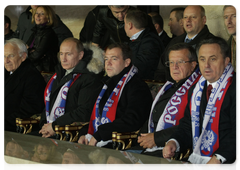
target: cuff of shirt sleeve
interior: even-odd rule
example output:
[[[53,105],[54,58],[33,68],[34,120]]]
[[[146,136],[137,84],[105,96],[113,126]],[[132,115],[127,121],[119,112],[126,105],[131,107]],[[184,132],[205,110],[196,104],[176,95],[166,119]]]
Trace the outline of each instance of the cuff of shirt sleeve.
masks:
[[[166,143],[166,144],[170,141],[174,141],[175,142],[177,147],[176,152],[179,152],[180,150],[180,146],[177,140],[172,138],[173,139],[169,139]]]
[[[219,159],[221,163],[227,162],[226,161],[226,159],[222,156],[218,154],[213,154],[217,157],[218,161]]]

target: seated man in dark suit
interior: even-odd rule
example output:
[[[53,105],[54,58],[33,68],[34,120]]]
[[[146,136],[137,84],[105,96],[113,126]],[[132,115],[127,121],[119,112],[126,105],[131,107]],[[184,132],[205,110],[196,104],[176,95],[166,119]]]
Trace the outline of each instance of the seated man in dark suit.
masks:
[[[201,70],[202,75],[198,82],[195,86],[192,86],[189,92],[188,99],[189,102],[185,111],[184,116],[181,120],[177,130],[171,137],[172,139],[169,140],[163,150],[163,158],[171,158],[178,150],[183,151],[191,147],[193,151],[188,160],[192,163],[200,164],[211,163],[233,163],[236,158],[236,75],[230,61],[229,48],[226,41],[218,37],[212,38],[206,39],[199,43],[197,50],[200,72]]]
[[[16,118],[30,118],[33,114],[41,113],[44,108],[44,102],[43,97],[44,89],[46,84],[41,74],[35,67],[27,57],[27,49],[25,43],[21,40],[13,38],[14,39],[7,40],[4,46],[4,55],[5,77],[5,99],[4,104],[5,114],[5,130],[10,131],[16,131]]]
[[[103,52],[100,48],[93,46],[85,46],[77,39],[70,37],[63,41],[60,47],[60,62],[55,68],[56,72],[49,81],[44,92],[45,110],[42,114],[40,124],[41,130],[38,132],[44,137],[50,137],[55,135],[55,125],[63,126],[71,124],[75,122],[89,122],[91,114],[92,109],[98,95],[101,89],[101,79],[103,75],[104,63],[103,56]]]
[[[141,128],[137,142],[136,146],[134,146],[126,151],[141,153],[161,157],[162,155],[162,149],[165,145],[165,142],[169,140],[172,133],[174,133],[178,127],[179,121],[184,115],[185,108],[188,102],[187,98],[190,87],[196,83],[201,75],[199,69],[197,65],[197,58],[195,50],[189,45],[184,43],[176,44],[169,48],[167,53],[169,57],[168,61],[166,63],[170,70],[171,76],[174,81],[167,81],[158,93],[153,102],[152,107],[150,114],[149,120],[145,122],[144,126]]]
[[[148,18],[149,16],[145,13],[137,9],[129,9],[124,19],[125,27],[125,32],[132,42],[129,43],[129,47],[130,47],[133,53],[132,62],[138,69],[139,77],[143,79],[149,79],[153,80],[154,76],[154,73],[157,68],[158,63],[161,55],[164,49],[164,46],[162,42],[156,33],[156,30],[152,31],[148,26]]]
[[[137,69],[131,62],[131,50],[127,45],[123,44],[112,44],[106,49],[105,58],[105,68],[107,75],[103,80],[104,85],[101,91],[93,109],[92,114],[90,121],[87,135],[82,135],[79,139],[78,143],[82,144],[86,144],[94,146],[105,147],[112,148],[111,140],[113,131],[122,132],[137,131],[144,123],[148,117],[150,110],[152,101],[152,97],[149,89],[146,83],[138,77]]]

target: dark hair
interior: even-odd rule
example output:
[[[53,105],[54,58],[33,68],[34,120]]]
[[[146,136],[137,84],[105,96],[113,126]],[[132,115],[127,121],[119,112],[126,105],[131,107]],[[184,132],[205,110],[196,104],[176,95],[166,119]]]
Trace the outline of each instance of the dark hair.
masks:
[[[125,17],[127,18],[125,19],[129,22],[132,22],[134,26],[138,29],[142,29],[147,27],[148,23],[148,21],[147,17],[148,17],[146,13],[138,9],[129,9]]]
[[[178,21],[183,18],[183,13],[185,9],[184,7],[178,7],[173,9],[172,9],[170,13],[173,13],[171,12],[176,11],[175,16],[177,20]]]
[[[179,43],[175,44],[169,47],[167,51],[168,58],[171,51],[175,51],[179,50],[186,49],[189,51],[188,57],[190,61],[196,61],[197,63],[197,56],[194,48],[190,45],[186,43]]]
[[[83,51],[84,49],[82,42],[76,38],[72,37],[71,37],[64,39],[62,43],[61,44],[64,42],[69,41],[75,42],[78,53],[79,52]]]
[[[11,21],[9,17],[5,15],[4,16],[4,24],[8,23],[9,25],[9,30],[11,27]]]
[[[110,50],[114,48],[120,48],[122,52],[123,60],[125,60],[129,58],[131,59],[132,57],[132,52],[129,46],[123,43],[112,43],[114,44],[110,44],[106,49],[107,50],[109,49]]]
[[[163,19],[160,14],[159,14],[155,12],[148,14],[151,16],[153,24],[158,24],[162,30],[164,26],[164,24]]]
[[[110,6],[114,6],[116,8],[121,8],[125,6],[127,2],[128,4],[129,2],[129,0],[108,0],[108,5]]]
[[[240,7],[240,1],[229,1],[224,5],[223,10],[224,11],[227,7],[236,6]]]
[[[222,54],[225,60],[226,57],[230,57],[230,50],[228,45],[226,41],[227,40],[222,39],[224,38],[218,37],[210,37],[212,38],[208,38],[201,40],[203,41],[200,41],[196,48],[196,52],[198,56],[199,52],[199,50],[202,45],[207,44],[217,44],[219,45],[221,50],[221,54]]]

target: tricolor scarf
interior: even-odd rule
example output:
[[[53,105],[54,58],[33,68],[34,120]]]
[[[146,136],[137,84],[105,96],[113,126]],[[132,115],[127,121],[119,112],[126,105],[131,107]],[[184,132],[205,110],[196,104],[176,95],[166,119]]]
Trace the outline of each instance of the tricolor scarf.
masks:
[[[136,67],[134,66],[132,66],[129,72],[124,75],[118,83],[109,97],[104,107],[102,112],[102,116],[100,116],[99,111],[99,104],[107,88],[108,88],[106,84],[103,87],[95,103],[90,120],[89,125],[88,134],[86,135],[86,139],[87,137],[89,141],[90,140],[92,136],[97,130],[99,125],[112,122],[115,120],[116,113],[118,102],[121,96],[122,91],[124,88],[124,87],[128,82],[135,74],[138,71]]]
[[[49,115],[50,109],[50,98],[52,87],[53,82],[55,81],[57,77],[57,73],[55,73],[51,78],[48,83],[45,89],[44,94],[44,99],[46,111],[46,115],[47,123],[51,123],[55,121],[58,117],[63,116],[65,112],[65,108],[68,91],[69,89],[72,85],[77,79],[81,74],[73,74],[73,78],[71,79],[63,85],[59,92],[57,97],[51,110],[51,112]]]
[[[192,85],[194,85],[199,79],[201,75],[201,74],[198,67],[174,94],[170,99],[167,104],[159,120],[156,128],[155,131],[159,131],[165,129],[175,126],[179,124],[179,121],[184,115],[185,108],[188,102],[187,97],[188,99],[188,91]],[[160,90],[154,100],[151,109],[148,125],[148,133],[153,133],[154,131],[154,124],[152,118],[152,112],[156,104],[159,99],[173,84],[172,82],[167,81],[164,85]],[[151,152],[157,150],[162,149],[162,147],[157,148],[157,146],[155,146],[155,147],[147,149],[146,151]]]
[[[212,89],[207,105],[204,116],[202,127],[202,133],[200,127],[200,106],[202,94],[206,79],[202,75],[195,87],[192,95],[190,108],[191,112],[192,129],[193,141],[193,153],[190,155],[189,160],[192,163],[207,163],[210,159],[213,153],[218,149],[219,145],[219,122],[220,112],[223,100],[229,86],[231,85],[233,73],[234,73],[232,65],[228,64],[224,71],[222,75],[217,82],[216,86]]]

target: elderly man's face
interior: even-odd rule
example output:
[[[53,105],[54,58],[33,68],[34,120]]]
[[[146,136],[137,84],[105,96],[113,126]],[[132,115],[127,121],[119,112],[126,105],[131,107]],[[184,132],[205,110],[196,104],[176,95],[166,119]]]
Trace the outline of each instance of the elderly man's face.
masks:
[[[198,57],[199,67],[201,72],[205,79],[209,81],[211,83],[216,82],[221,76],[222,75],[225,68],[228,64],[230,60],[229,56],[224,59],[223,55],[221,54],[221,50],[219,45],[217,44],[205,44],[201,46],[199,50]]]
[[[110,49],[107,49],[105,55],[104,59],[105,61],[105,70],[108,76],[111,77],[112,77],[119,74],[125,67],[128,67],[131,61],[129,58],[125,60],[123,59],[122,52],[120,48],[114,48]]]
[[[130,6],[125,6],[121,8],[117,8],[112,6],[109,6],[110,9],[114,17],[120,21],[123,21],[129,7]]]
[[[227,7],[224,11],[224,22],[227,28],[229,34],[234,35],[236,35],[236,9],[233,7]]]
[[[26,53],[22,53],[22,56],[20,56],[18,47],[16,46],[14,46],[9,43],[7,43],[6,45],[5,43],[4,50],[4,65],[6,70],[10,72],[14,72],[21,64],[24,60],[25,62],[26,57]]]
[[[192,72],[193,72],[196,65],[196,61],[189,62],[183,63],[181,62],[184,61],[190,61],[188,57],[189,52],[188,49],[180,49],[182,50],[171,51],[169,54],[169,62],[173,63],[173,65],[170,64],[170,74],[174,81],[178,82],[183,79],[184,79],[189,76],[190,76]]]
[[[193,38],[192,37],[200,32],[204,26],[206,22],[206,18],[204,15],[202,18],[201,13],[201,8],[198,6],[189,6],[184,10],[183,19],[183,24],[184,28],[187,33],[189,37],[189,38]]]
[[[84,51],[78,52],[76,45],[77,44],[73,41],[69,41],[71,40],[67,41],[62,42],[62,43],[60,47],[60,58],[61,64],[63,68],[64,69],[68,70],[74,68],[79,62],[82,58],[84,54]]]

